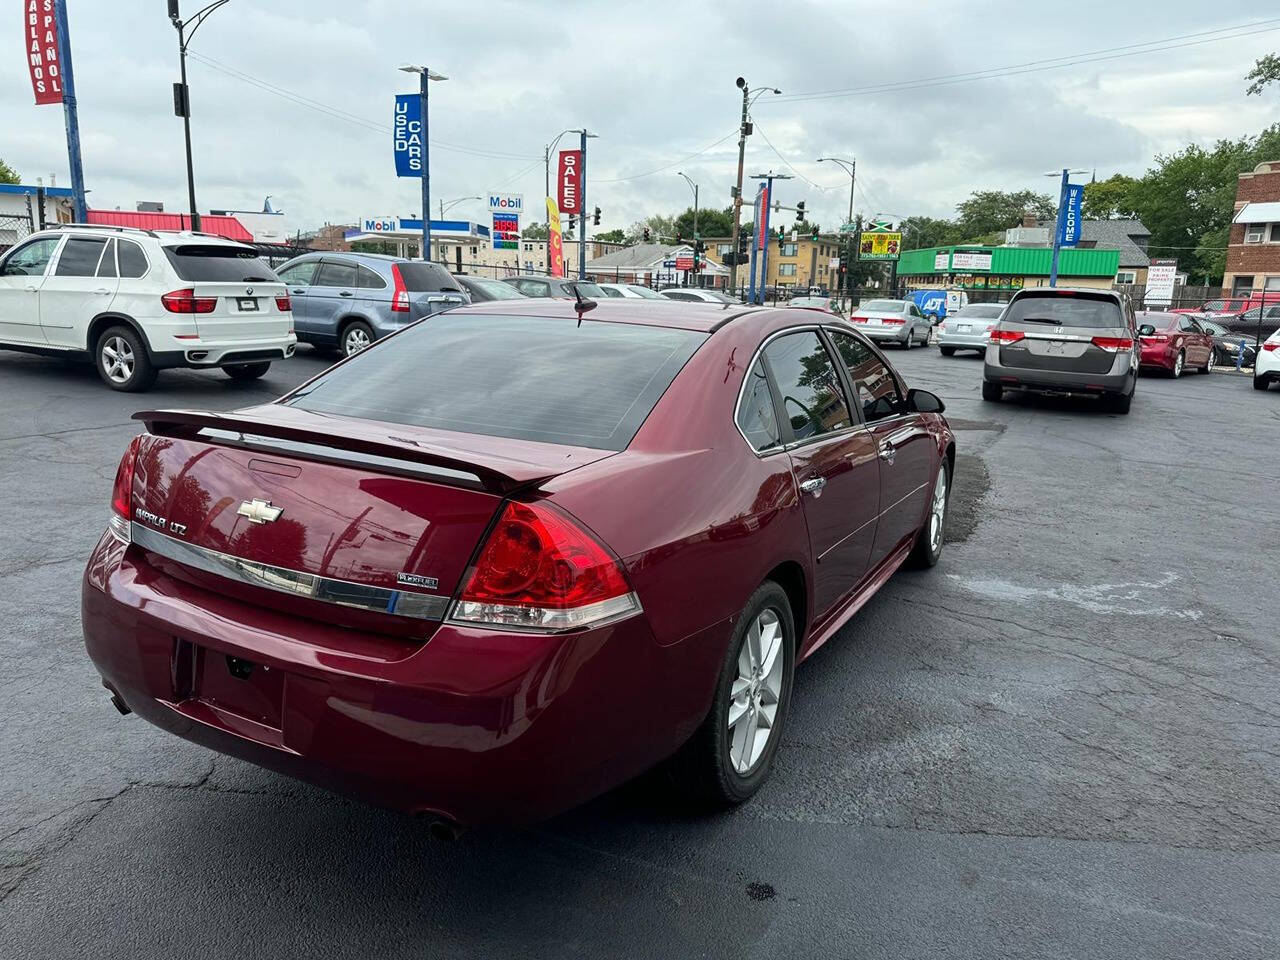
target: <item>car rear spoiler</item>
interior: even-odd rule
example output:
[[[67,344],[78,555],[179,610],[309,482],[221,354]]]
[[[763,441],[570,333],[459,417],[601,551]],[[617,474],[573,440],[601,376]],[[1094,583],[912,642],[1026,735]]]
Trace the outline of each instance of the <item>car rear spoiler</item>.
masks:
[[[408,437],[392,436],[383,431],[365,431],[356,423],[334,419],[319,419],[316,424],[289,423],[235,412],[223,413],[193,410],[152,410],[136,412],[131,419],[143,421],[148,432],[157,436],[196,437],[201,430],[212,429],[286,441],[343,452],[363,454],[427,468],[440,468],[476,477],[476,486],[505,496],[522,487],[534,486],[563,472],[534,464],[487,455],[471,458],[434,449],[427,442]],[[290,449],[281,453],[302,458],[350,464],[350,458],[327,458],[322,454]]]

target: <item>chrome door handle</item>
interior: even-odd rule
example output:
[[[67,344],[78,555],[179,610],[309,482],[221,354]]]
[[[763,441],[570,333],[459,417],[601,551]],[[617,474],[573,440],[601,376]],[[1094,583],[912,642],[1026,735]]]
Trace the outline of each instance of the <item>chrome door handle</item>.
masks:
[[[892,464],[896,456],[896,450],[892,443],[884,442],[878,447],[878,455],[880,459]]]
[[[799,486],[802,492],[812,494],[815,498],[820,497],[822,491],[826,484],[826,479],[822,476],[810,478],[801,482]]]
[[[339,296],[346,297],[350,297],[354,294],[350,291],[344,291],[339,291]]]
[[[38,288],[36,285],[27,285],[25,288],[26,292],[36,292]]]
[[[96,288],[92,293],[99,295],[104,295],[110,292],[108,288]]]

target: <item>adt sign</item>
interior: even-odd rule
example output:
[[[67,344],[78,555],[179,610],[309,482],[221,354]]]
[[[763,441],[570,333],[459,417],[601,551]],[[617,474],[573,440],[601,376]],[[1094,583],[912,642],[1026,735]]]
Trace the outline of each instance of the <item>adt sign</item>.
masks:
[[[423,150],[421,104],[420,94],[396,95],[393,128],[393,146],[396,169],[396,176],[401,177],[421,177],[423,169]]]
[[[1081,238],[1082,220],[1082,209],[1084,190],[1083,185],[1075,184],[1068,184],[1066,188],[1064,209],[1058,219],[1058,245],[1064,247],[1072,247],[1077,246]]]

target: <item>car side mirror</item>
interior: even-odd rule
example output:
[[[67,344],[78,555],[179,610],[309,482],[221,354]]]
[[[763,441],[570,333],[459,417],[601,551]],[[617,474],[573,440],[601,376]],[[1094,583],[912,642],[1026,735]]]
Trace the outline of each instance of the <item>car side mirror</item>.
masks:
[[[1139,336],[1149,336],[1155,333],[1155,329],[1153,325],[1149,324],[1142,324],[1138,329]]]
[[[908,411],[922,413],[941,413],[946,409],[943,401],[936,395],[928,391],[917,389],[909,389],[906,400]]]

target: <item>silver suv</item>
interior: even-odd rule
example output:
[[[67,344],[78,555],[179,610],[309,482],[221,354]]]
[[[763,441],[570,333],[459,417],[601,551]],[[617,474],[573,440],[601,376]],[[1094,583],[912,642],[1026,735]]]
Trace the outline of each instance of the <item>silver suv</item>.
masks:
[[[1087,395],[1100,397],[1115,412],[1128,414],[1136,386],[1139,364],[1139,348],[1133,309],[1127,297],[1114,291],[1089,289],[1039,288],[1022,290],[1015,294],[992,331],[986,348],[982,394],[984,401],[1000,401],[1006,388],[1058,395]]]
[[[365,253],[328,252],[303,255],[287,262],[275,271],[287,285],[293,308],[294,327],[299,340],[323,348],[338,348],[345,357],[361,351],[378,339],[424,317],[471,300],[448,270],[436,263]]]

